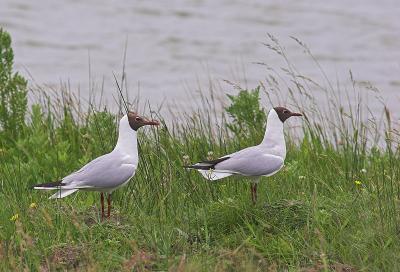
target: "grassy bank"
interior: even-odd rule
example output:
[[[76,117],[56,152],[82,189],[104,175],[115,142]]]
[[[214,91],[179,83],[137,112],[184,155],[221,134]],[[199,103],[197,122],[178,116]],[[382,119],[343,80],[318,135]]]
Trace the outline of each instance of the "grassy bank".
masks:
[[[311,271],[397,271],[400,261],[399,231],[400,163],[395,136],[390,126],[390,113],[382,120],[363,113],[363,108],[343,103],[332,84],[325,87],[297,74],[295,68],[288,63],[284,74],[291,78],[287,103],[295,110],[300,109],[306,116],[297,130],[290,130],[287,139],[288,154],[285,168],[275,176],[261,179],[258,204],[253,206],[250,200],[249,184],[240,178],[228,178],[216,183],[206,182],[197,172],[190,172],[182,168],[184,164],[206,158],[215,158],[261,141],[264,132],[265,110],[259,102],[259,92],[266,93],[267,101],[275,101],[282,87],[272,71],[258,90],[240,92],[230,98],[225,110],[218,114],[213,103],[205,103],[197,112],[185,114],[178,122],[168,125],[164,122],[160,128],[140,131],[140,159],[138,171],[127,187],[114,192],[114,217],[109,221],[99,222],[99,193],[79,193],[59,201],[47,200],[48,194],[27,189],[34,184],[59,179],[94,158],[112,150],[116,141],[117,115],[99,106],[94,106],[61,94],[58,99],[49,99],[46,92],[39,93],[33,107],[28,107],[22,98],[16,103],[9,99],[0,118],[0,183],[0,269],[4,271],[74,269],[86,271],[153,270],[192,271],[264,271],[268,270]],[[310,85],[319,87],[324,99],[332,99],[323,108],[307,91]],[[271,43],[266,46],[285,58],[284,51],[271,36]],[[23,93],[26,87],[22,83],[15,88],[15,93]],[[362,96],[355,96],[355,105],[363,105]],[[162,120],[162,116],[148,110],[147,114]],[[10,72],[7,82],[12,82],[14,73]]]

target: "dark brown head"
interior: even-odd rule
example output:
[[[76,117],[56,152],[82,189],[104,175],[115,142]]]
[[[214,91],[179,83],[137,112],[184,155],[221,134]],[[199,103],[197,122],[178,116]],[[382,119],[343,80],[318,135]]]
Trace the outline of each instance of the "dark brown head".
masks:
[[[138,115],[137,113],[130,111],[129,111],[127,115],[128,117],[128,121],[130,126],[133,130],[137,131],[137,129],[143,126],[148,125],[154,125],[158,126],[159,124],[159,122],[155,120],[149,120],[143,117]]]
[[[279,119],[283,122],[282,123],[286,121],[289,118],[293,116],[302,116],[302,114],[298,113],[291,112],[291,111],[286,108],[282,107],[275,107],[274,109],[278,115]]]

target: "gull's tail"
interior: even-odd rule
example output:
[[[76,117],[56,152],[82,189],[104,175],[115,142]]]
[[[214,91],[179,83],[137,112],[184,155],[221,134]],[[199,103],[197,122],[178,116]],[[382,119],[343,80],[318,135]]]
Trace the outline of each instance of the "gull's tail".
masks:
[[[233,173],[221,171],[222,170],[215,170],[215,166],[219,163],[228,159],[230,158],[228,157],[223,157],[215,160],[203,161],[202,161],[193,165],[185,166],[183,167],[185,168],[198,170],[202,175],[205,178],[209,180],[216,180],[227,177],[232,175]]]
[[[62,198],[67,196],[77,191],[79,189],[64,189],[63,186],[67,185],[61,181],[57,181],[55,182],[51,182],[39,184],[33,186],[32,189],[43,190],[59,190],[59,191],[52,195],[49,199]]]
[[[60,190],[48,198],[51,199],[56,199],[63,198],[77,191],[79,189],[60,189]]]
[[[49,182],[35,185],[31,187],[31,189],[44,190],[51,190],[60,189],[61,187],[67,185],[64,183],[60,180],[60,181],[53,182]]]

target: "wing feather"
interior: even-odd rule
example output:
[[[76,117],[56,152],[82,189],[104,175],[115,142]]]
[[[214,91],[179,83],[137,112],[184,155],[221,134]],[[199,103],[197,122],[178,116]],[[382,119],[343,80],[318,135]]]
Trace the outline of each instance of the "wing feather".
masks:
[[[223,161],[215,166],[215,171],[227,171],[238,174],[248,176],[269,176],[277,172],[282,168],[284,163],[284,159],[279,156],[266,153],[267,152],[256,146],[244,149],[236,153],[227,160]]]
[[[122,184],[135,174],[136,165],[132,164],[121,164],[120,160],[117,159],[117,154],[109,153],[93,160],[79,170],[65,177],[62,182],[66,184],[63,188],[109,188],[116,187]]]

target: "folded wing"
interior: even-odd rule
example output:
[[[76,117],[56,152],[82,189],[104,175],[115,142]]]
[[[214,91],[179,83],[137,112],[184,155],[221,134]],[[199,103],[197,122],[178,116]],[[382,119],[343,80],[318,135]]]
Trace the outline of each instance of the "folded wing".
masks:
[[[33,187],[35,189],[50,190],[55,189],[60,190],[49,198],[62,198],[75,192],[80,189],[102,189],[115,188],[123,184],[134,175],[137,166],[133,164],[125,164],[115,158],[113,154],[109,153],[95,159],[87,164],[79,170],[67,176],[60,181],[40,184]]]
[[[238,153],[234,156],[227,160],[220,163],[215,166],[215,171],[226,172],[230,172],[241,175],[246,176],[270,176],[276,173],[282,168],[284,164],[284,160],[279,156],[274,155],[270,154],[266,154],[262,152],[255,152],[254,151],[248,152]]]
[[[255,146],[244,149],[240,151],[220,158],[216,160],[208,161],[203,161],[187,167],[185,168],[197,169],[207,180],[217,180],[231,175],[256,176],[269,176],[274,174],[282,168],[285,160],[279,156],[270,154],[258,146]]]
[[[123,163],[117,159],[113,153],[109,153],[94,160],[79,170],[64,178],[62,182],[68,184],[63,188],[70,189],[78,189],[101,188],[111,188],[116,187],[122,184],[134,175],[137,166],[133,164]]]

